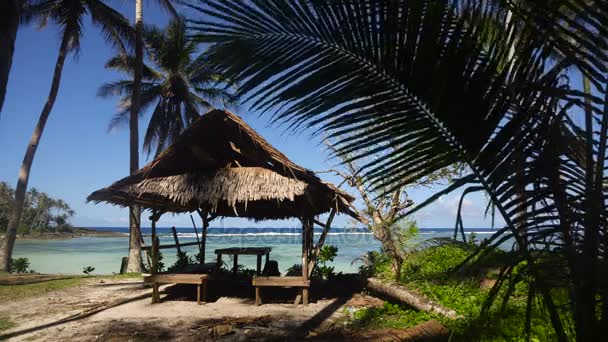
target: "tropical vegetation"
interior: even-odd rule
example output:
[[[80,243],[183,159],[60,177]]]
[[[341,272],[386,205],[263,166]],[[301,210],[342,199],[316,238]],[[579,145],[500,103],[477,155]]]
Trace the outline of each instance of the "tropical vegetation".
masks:
[[[36,234],[48,232],[62,232],[69,231],[73,228],[69,221],[74,216],[75,212],[64,200],[51,197],[46,192],[41,192],[35,188],[32,188],[27,191],[21,222],[16,233],[24,235],[27,234]],[[0,232],[6,232],[12,210],[14,203],[14,190],[10,185],[5,182],[0,182]]]
[[[480,315],[492,291],[489,286],[496,281],[500,268],[510,259],[510,253],[500,250],[492,251],[484,263],[465,270],[458,270],[458,266],[476,251],[477,246],[471,243],[455,242],[449,239],[436,239],[427,241],[409,254],[403,265],[402,275],[397,282],[410,290],[424,295],[431,300],[455,311],[461,318],[453,319],[435,313],[415,310],[406,305],[387,302],[381,307],[372,307],[350,312],[348,322],[351,329],[363,329],[386,328],[404,329],[430,319],[436,319],[449,328],[452,341],[526,341],[528,333],[531,341],[549,341],[557,339],[550,320],[540,307],[535,307],[531,313],[530,327],[522,318],[526,315],[528,296],[527,290],[529,279],[521,272],[521,267],[514,272],[519,280],[507,289],[501,290],[501,298],[505,299],[506,292],[511,292],[509,300],[495,302],[484,315]],[[389,279],[394,279],[390,256],[383,252],[374,251],[367,254],[362,271],[365,275]]]
[[[134,54],[133,77],[133,88],[131,92],[129,120],[129,167],[130,173],[134,173],[139,167],[139,122],[142,74],[144,59],[144,47],[143,34],[144,30],[143,11],[143,0],[135,0],[135,8],[134,25],[135,35]],[[136,206],[129,206],[129,225],[130,229],[129,250],[129,256],[127,266],[127,272],[142,272],[141,253],[141,245],[142,237],[140,229],[140,224],[141,216],[140,209]],[[177,13],[173,5],[174,0],[156,0],[157,3],[175,18],[177,18]]]
[[[525,333],[530,336],[533,316],[538,304],[551,322],[557,340],[601,341],[608,326],[608,286],[606,257],[608,229],[606,159],[608,132],[608,97],[605,62],[608,12],[603,1],[446,1],[428,0],[297,2],[275,0],[255,3],[208,0],[191,6],[201,14],[192,24],[193,33],[202,42],[213,43],[207,54],[225,74],[241,83],[240,92],[253,109],[272,115],[273,121],[288,122],[290,129],[312,129],[338,139],[334,146],[338,153],[359,161],[376,152],[384,156],[365,162],[360,171],[368,188],[390,191],[436,171],[462,162],[467,174],[406,214],[411,214],[446,193],[466,186],[465,194],[484,191],[506,225],[465,261],[465,265],[476,261],[507,240],[513,239],[513,250],[486,302],[491,303],[505,286],[507,290],[519,275],[530,279],[526,288]]]
[[[197,54],[197,45],[188,38],[183,21],[173,21],[163,30],[153,27],[147,27],[144,34],[147,54],[150,64],[144,64],[143,74],[140,117],[150,113],[142,148],[148,154],[152,153],[156,156],[172,143],[174,139],[202,113],[213,107],[223,107],[236,102],[230,83],[221,75],[208,67],[203,55]],[[122,79],[117,81],[105,84],[99,90],[98,95],[102,97],[120,96],[119,111],[114,117],[110,125],[111,129],[128,122],[131,109],[131,94],[134,82],[130,79]],[[118,55],[109,60],[105,66],[109,69],[120,71],[131,77],[134,72],[134,57],[130,55]]]
[[[86,16],[90,16],[94,25],[99,28],[108,43],[120,51],[126,51],[126,44],[133,42],[133,31],[127,20],[119,13],[100,0],[54,0],[50,1],[33,1],[21,4],[20,21],[26,24],[36,22],[43,28],[50,22],[57,27],[60,39],[60,45],[48,98],[41,112],[24,155],[14,195],[15,199],[10,219],[4,238],[0,243],[0,270],[7,270],[14,246],[17,230],[22,218],[31,168],[45,127],[58,94],[64,65],[69,54],[75,54],[79,52],[83,29],[83,21]],[[12,49],[2,53],[12,53]]]

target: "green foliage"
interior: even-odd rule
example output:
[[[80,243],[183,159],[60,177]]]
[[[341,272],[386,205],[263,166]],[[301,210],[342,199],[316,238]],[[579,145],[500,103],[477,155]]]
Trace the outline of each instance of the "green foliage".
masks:
[[[525,341],[525,328],[524,319],[526,312],[528,279],[525,275],[526,269],[525,265],[517,266],[510,277],[516,281],[509,301],[502,305],[506,292],[502,290],[498,295],[499,303],[492,305],[486,314],[480,313],[490,293],[488,289],[480,288],[480,280],[488,278],[509,259],[505,252],[493,251],[483,261],[479,261],[473,268],[457,269],[462,262],[474,252],[474,248],[464,243],[449,243],[442,241],[409,254],[403,265],[401,284],[446,307],[453,309],[465,318],[457,320],[451,320],[439,315],[414,311],[396,312],[395,308],[369,309],[356,314],[356,325],[363,328],[382,327],[407,327],[407,320],[419,322],[433,318],[438,319],[453,332],[452,341]],[[555,340],[554,332],[546,313],[539,306],[535,306],[531,313],[532,317],[531,334],[532,340],[542,341]],[[375,251],[367,254],[367,258],[375,261],[364,270],[368,274],[393,279],[393,274],[390,265],[390,258],[383,253]]]
[[[73,228],[68,221],[75,213],[67,203],[60,199],[56,199],[43,192],[39,192],[36,188],[32,188],[27,192],[21,220],[17,230],[18,234],[23,235],[31,233],[54,232],[60,232],[69,231]],[[14,189],[5,182],[0,182],[0,231],[4,231],[8,225],[14,202]]]
[[[35,272],[33,270],[29,270],[30,264],[28,258],[17,258],[15,259],[11,258],[9,264],[9,272],[12,273],[31,273]]]
[[[178,271],[186,267],[191,264],[195,264],[195,260],[192,257],[187,255],[187,252],[183,251],[181,251],[177,253],[177,259],[175,263],[166,270],[169,272],[173,272]]]
[[[10,285],[0,286],[0,302],[11,300],[20,299],[39,296],[47,293],[81,285],[86,278],[82,277],[73,277],[73,278],[54,280],[21,285]]]
[[[402,281],[406,282],[421,279],[434,279],[446,276],[451,271],[462,263],[471,253],[471,249],[461,245],[440,245],[422,249],[415,253],[410,254],[404,263]]]
[[[153,108],[144,138],[143,151],[149,154],[154,151],[156,156],[175,139],[180,133],[209,108],[220,108],[237,101],[231,90],[230,81],[212,69],[203,56],[197,56],[198,48],[187,33],[184,21],[174,20],[162,30],[152,26],[147,27],[144,33],[147,53],[151,64],[143,66],[141,104],[142,111],[148,108]],[[128,122],[132,84],[135,56],[120,54],[107,61],[106,68],[124,73],[128,78],[105,84],[98,90],[98,95],[102,97],[121,96],[119,111],[112,120],[111,127],[115,127]]]
[[[160,250],[156,253],[158,253],[157,258],[157,272],[163,272],[165,268],[165,266],[163,260],[164,258],[162,253]],[[151,270],[149,269],[148,265],[144,263],[143,272],[146,273],[150,273]]]
[[[316,266],[312,274],[312,279],[317,278],[321,279],[326,280],[330,278],[335,275],[334,270],[336,269],[332,266],[327,266],[327,262],[332,262],[337,255],[338,251],[338,247],[331,245],[325,245],[320,250]]]
[[[379,308],[374,307],[370,308],[363,308],[353,313],[353,326],[357,329],[378,329],[383,328],[404,329],[409,328],[434,318],[434,316],[425,312],[420,312],[405,306],[391,303],[389,302],[384,302],[383,306]]]
[[[201,41],[214,44],[208,52],[214,61],[241,84],[241,92],[252,99],[252,108],[294,128],[314,127],[339,140],[334,145],[338,155],[350,154],[350,160],[361,160],[375,153],[382,156],[363,165],[357,172],[371,189],[398,188],[448,166],[463,162],[469,175],[459,179],[415,208],[419,209],[448,193],[466,185],[465,192],[486,192],[506,226],[491,238],[494,246],[510,238],[517,240],[511,262],[526,261],[534,286],[529,303],[541,301],[552,317],[559,340],[567,340],[574,330],[577,339],[588,341],[604,339],[608,306],[605,253],[608,248],[607,168],[608,156],[608,81],[606,75],[607,15],[605,0],[565,1],[293,1],[233,2],[207,0],[200,6],[200,20],[193,20],[192,31]],[[541,252],[560,253],[564,262],[558,265],[545,264]],[[552,294],[564,292],[571,296],[568,305],[552,305],[561,299]],[[462,215],[458,215],[458,225],[462,227]]]
[[[302,265],[300,264],[294,264],[286,270],[286,276],[301,276],[302,274]]]
[[[412,246],[414,240],[418,237],[419,229],[416,221],[409,219],[403,219],[393,223],[390,228],[391,234],[396,247],[402,251],[408,251]]]
[[[393,259],[386,253],[379,251],[369,251],[359,258],[362,264],[359,268],[359,272],[363,275],[367,277],[374,276],[379,276],[387,278],[391,276],[392,272],[391,264]]]
[[[95,268],[91,266],[87,266],[83,267],[83,273],[87,275],[87,276],[95,270]]]

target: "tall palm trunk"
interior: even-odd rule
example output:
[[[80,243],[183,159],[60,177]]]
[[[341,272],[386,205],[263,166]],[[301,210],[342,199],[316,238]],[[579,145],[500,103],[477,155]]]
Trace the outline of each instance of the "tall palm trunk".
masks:
[[[136,32],[135,55],[135,65],[130,115],[130,173],[134,173],[139,167],[139,148],[138,120],[141,92],[141,85],[143,61],[143,29],[142,0],[136,0],[135,27]],[[142,272],[141,261],[141,244],[140,221],[140,211],[138,206],[131,206],[129,209],[130,235],[129,252],[129,260],[127,266],[127,272]]]
[[[21,9],[21,0],[3,0],[0,6],[0,11],[5,14],[2,17],[6,19],[3,23],[0,23],[0,49],[0,113],[2,109],[5,97],[10,70],[11,68],[15,42],[19,25],[19,21]]]
[[[65,60],[68,53],[68,44],[69,38],[65,34],[61,43],[58,57],[56,63],[50,92],[46,102],[30,140],[21,166],[15,193],[15,203],[4,240],[0,244],[0,270],[8,271],[16,236],[17,229],[21,219],[30,173],[34,158],[48,118],[54,105],[58,92],[60,86],[61,76]]]

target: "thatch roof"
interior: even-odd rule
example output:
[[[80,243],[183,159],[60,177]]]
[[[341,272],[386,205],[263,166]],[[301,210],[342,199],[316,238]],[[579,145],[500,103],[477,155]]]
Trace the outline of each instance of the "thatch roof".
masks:
[[[132,175],[122,179],[108,187],[94,192],[88,197],[88,201],[107,202],[123,206],[134,204],[163,211],[182,212],[200,209],[221,216],[236,216],[257,219],[275,219],[316,215],[327,212],[332,208],[356,217],[349,207],[354,198],[330,184],[322,182],[313,172],[294,163],[270,144],[236,115],[222,110],[212,110],[199,118],[168,148],[154,160]]]

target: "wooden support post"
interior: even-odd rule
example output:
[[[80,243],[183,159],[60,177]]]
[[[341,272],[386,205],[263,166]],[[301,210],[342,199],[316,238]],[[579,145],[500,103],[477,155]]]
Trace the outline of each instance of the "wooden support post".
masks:
[[[307,283],[309,276],[309,263],[310,241],[311,241],[310,236],[312,228],[312,218],[303,218],[302,221],[303,225],[302,258],[302,276]],[[302,300],[304,305],[308,305],[308,288],[302,290]]]
[[[211,215],[211,216],[205,211],[198,209],[197,212],[201,218],[203,224],[202,229],[202,239],[201,244],[199,249],[200,251],[200,263],[203,264],[205,263],[206,241],[208,228],[209,226],[209,222],[215,218],[216,216]]]
[[[156,220],[158,219],[156,216],[156,211],[152,209],[152,216],[150,217],[151,221],[152,237],[151,235],[152,243],[152,267],[151,265],[150,273],[153,275],[157,273],[158,259],[158,251],[159,251],[157,242],[156,231]],[[155,295],[158,290],[157,286],[153,289],[155,290],[153,296]]]
[[[197,304],[200,305],[201,299],[201,284],[197,284]]]
[[[195,233],[196,238],[199,249],[199,256],[202,257],[203,257],[204,254],[201,249],[201,245],[198,234],[197,228],[193,218],[191,214],[190,216],[193,226]],[[199,258],[199,261],[201,265],[204,263],[204,259]]]
[[[201,249],[200,254],[201,252],[201,264],[204,264],[205,262],[206,243],[208,227],[209,227],[209,221],[206,213],[203,217],[202,240]]]
[[[336,213],[335,209],[332,209],[326,222],[327,223],[320,225],[323,227],[323,231],[320,236],[317,244],[314,249],[311,253],[311,257],[309,263],[309,277],[311,275],[317,260],[320,251],[324,245],[326,238],[328,233],[331,228],[331,225]],[[316,220],[313,221],[317,222]]]
[[[238,254],[234,254],[233,257],[233,275],[235,275],[237,274],[238,260]]]
[[[181,254],[181,249],[178,238],[176,229],[175,227],[171,227],[172,232],[176,246],[177,252],[179,254]]]
[[[262,255],[260,254],[257,255],[256,271],[256,275],[261,275],[261,271]]]
[[[302,277],[306,280],[308,276],[308,263],[307,242],[307,236],[308,228],[307,230],[308,223],[306,218],[303,218],[302,221]]]

